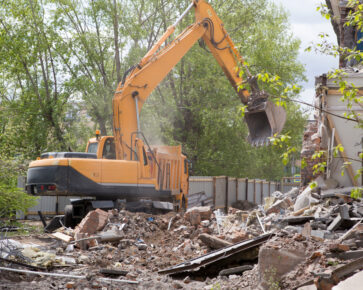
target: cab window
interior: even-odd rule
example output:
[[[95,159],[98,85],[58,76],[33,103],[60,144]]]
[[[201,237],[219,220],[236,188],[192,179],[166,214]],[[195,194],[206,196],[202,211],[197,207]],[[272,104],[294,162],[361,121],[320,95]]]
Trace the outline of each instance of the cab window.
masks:
[[[96,155],[98,147],[98,142],[92,142],[94,143],[89,143],[88,147],[88,151],[86,152],[91,153],[95,153]]]
[[[109,138],[105,141],[103,151],[102,157],[106,159],[116,159],[115,148],[114,140],[110,138]]]

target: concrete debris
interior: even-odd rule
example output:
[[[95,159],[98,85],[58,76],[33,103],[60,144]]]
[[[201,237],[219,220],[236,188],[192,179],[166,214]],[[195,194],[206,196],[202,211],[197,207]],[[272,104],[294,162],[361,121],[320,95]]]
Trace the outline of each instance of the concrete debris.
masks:
[[[259,264],[259,272],[261,279],[261,287],[269,289],[271,281],[279,282],[282,276],[295,268],[299,264],[306,259],[307,255],[304,245],[298,241],[292,241],[293,245],[289,245],[289,247],[283,246],[278,242],[282,239],[279,239],[274,242],[272,241],[262,246],[259,252]]]
[[[185,219],[189,220],[189,222],[192,218],[193,214],[195,215],[199,214],[200,218],[201,221],[205,220],[209,220],[211,217],[211,207],[207,206],[202,206],[200,207],[193,207],[187,210],[187,211],[185,214]]]
[[[298,196],[294,205],[294,210],[295,212],[307,207],[314,203],[318,203],[319,201],[315,199],[311,196],[312,192],[312,190],[309,186]]]
[[[361,271],[348,278],[332,288],[332,290],[346,290],[359,289],[362,287],[363,275],[363,270],[361,270]]]
[[[353,263],[354,272],[350,267],[341,269],[342,265],[347,265],[363,257],[363,200],[351,199],[345,189],[336,189],[338,193],[326,190],[323,197],[307,187],[298,194],[299,189],[295,188],[287,193],[275,192],[272,197],[266,198],[263,206],[242,206],[238,208],[230,207],[227,212],[215,210],[208,206],[191,207],[184,215],[173,212],[154,214],[113,209],[107,212],[99,209],[90,212],[75,229],[62,227],[52,234],[43,234],[38,236],[7,238],[0,239],[0,266],[9,267],[13,269],[29,269],[43,272],[47,269],[52,276],[34,279],[36,274],[28,276],[27,281],[19,282],[20,273],[1,270],[0,288],[10,288],[14,286],[26,288],[30,279],[32,288],[65,288],[69,289],[98,288],[108,288],[109,277],[118,282],[121,276],[127,281],[135,281],[139,288],[182,289],[210,289],[217,285],[222,289],[239,289],[243,288],[258,289],[295,289],[303,287],[317,287],[327,283],[332,287],[363,268]]]
[[[280,213],[281,210],[284,210],[288,208],[293,205],[293,204],[292,200],[288,197],[285,198],[281,200],[279,200],[274,203],[266,210],[266,214],[275,213]]]
[[[102,230],[105,226],[109,217],[108,213],[100,209],[95,209],[97,210],[90,211],[86,216],[76,228],[75,231],[75,236],[79,233],[84,233],[90,235],[95,233],[98,231]]]

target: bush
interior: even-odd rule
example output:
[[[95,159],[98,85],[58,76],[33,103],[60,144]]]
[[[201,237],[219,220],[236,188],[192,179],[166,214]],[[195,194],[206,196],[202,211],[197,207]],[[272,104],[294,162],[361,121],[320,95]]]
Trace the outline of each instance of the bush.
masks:
[[[17,211],[22,211],[25,213],[29,207],[31,207],[37,204],[37,197],[30,195],[26,193],[21,189],[14,186],[4,185],[6,184],[0,184],[0,217],[11,218],[15,216]]]
[[[29,207],[31,207],[37,204],[37,197],[32,196],[27,194],[21,188],[17,188],[17,177],[25,175],[27,167],[27,163],[19,158],[12,158],[12,159],[0,156],[0,218],[11,218],[15,216],[17,211],[22,211],[25,213]]]

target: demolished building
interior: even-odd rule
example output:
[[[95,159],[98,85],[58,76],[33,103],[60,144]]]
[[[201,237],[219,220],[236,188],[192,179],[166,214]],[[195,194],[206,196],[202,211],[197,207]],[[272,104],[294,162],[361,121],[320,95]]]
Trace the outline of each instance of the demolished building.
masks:
[[[183,214],[173,212],[163,215],[155,215],[143,213],[133,213],[123,209],[116,209],[108,211],[96,210],[89,213],[75,229],[60,227],[54,234],[47,233],[39,235],[11,237],[2,234],[0,241],[0,288],[50,289],[213,289],[332,289],[338,283],[342,289],[359,289],[339,284],[343,280],[361,283],[363,268],[363,200],[349,196],[352,186],[362,186],[362,181],[354,178],[354,173],[362,164],[354,161],[345,168],[343,177],[341,166],[347,161],[359,160],[358,153],[362,151],[362,134],[352,121],[340,118],[347,105],[339,101],[341,96],[335,81],[324,75],[316,78],[315,120],[309,123],[304,136],[303,156],[307,159],[309,165],[302,172],[303,186],[315,179],[312,156],[317,151],[325,149],[328,153],[327,167],[320,179],[319,190],[308,187],[295,188],[287,192],[276,191],[275,184],[268,183],[268,194],[264,195],[264,181],[236,180],[234,184],[228,177],[212,179],[209,185],[213,191],[212,206],[194,207]],[[345,66],[347,81],[355,84],[359,89],[363,87],[363,73]],[[229,208],[230,202],[240,196],[246,200],[253,193],[253,202],[262,204],[238,208],[238,203]],[[346,149],[333,157],[332,148],[341,143]],[[357,113],[363,109],[357,104],[352,107]],[[343,11],[338,4],[333,11]],[[328,1],[335,5],[344,1]],[[324,185],[333,189],[324,191]],[[223,208],[227,209],[225,214],[221,213]]]
[[[358,96],[363,95],[363,68],[355,65],[354,61],[347,61],[344,55],[340,55],[339,66],[342,71],[341,80],[338,76],[333,78],[326,74],[316,77],[315,85],[316,93],[314,101],[315,109],[314,116],[314,120],[310,121],[306,128],[304,135],[301,157],[306,161],[307,166],[301,170],[302,185],[307,185],[319,175],[325,180],[325,186],[332,188],[339,187],[362,186],[362,177],[356,177],[357,173],[362,167],[362,160],[359,154],[363,153],[363,134],[362,129],[358,127],[357,119],[350,117],[344,117],[344,113],[353,112],[355,116],[362,116],[363,110],[362,103],[356,102],[350,103],[343,95],[339,83],[344,80],[348,86],[355,89]],[[326,2],[331,11],[332,15],[331,19],[334,30],[337,35],[337,41],[340,46],[344,48],[355,49],[353,48],[361,49],[362,44],[358,41],[361,37],[361,33],[353,27],[345,25],[349,11],[352,9],[348,7],[348,1],[328,0]],[[325,171],[314,174],[314,165],[320,162],[326,162]],[[317,158],[312,158],[317,151],[324,151],[327,153],[321,159]],[[341,144],[345,149],[334,154],[334,147]]]

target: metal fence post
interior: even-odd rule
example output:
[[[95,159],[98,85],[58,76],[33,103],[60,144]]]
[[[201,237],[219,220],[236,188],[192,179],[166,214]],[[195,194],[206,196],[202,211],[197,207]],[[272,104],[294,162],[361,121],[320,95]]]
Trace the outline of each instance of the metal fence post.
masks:
[[[253,182],[254,186],[254,190],[252,191],[254,191],[253,198],[253,203],[256,204],[256,179],[254,179]]]
[[[214,175],[213,180],[213,203],[215,209],[216,207],[216,178]]]
[[[239,190],[238,178],[236,178],[236,203],[238,200],[238,188]]]
[[[245,192],[245,200],[249,201],[248,200],[248,178],[246,178],[245,181],[245,188],[246,186],[245,190],[246,194]]]
[[[228,212],[228,192],[229,194],[228,190],[229,184],[228,185],[229,178],[230,177],[226,176],[226,194],[225,192],[226,196],[225,211],[227,214]]]

